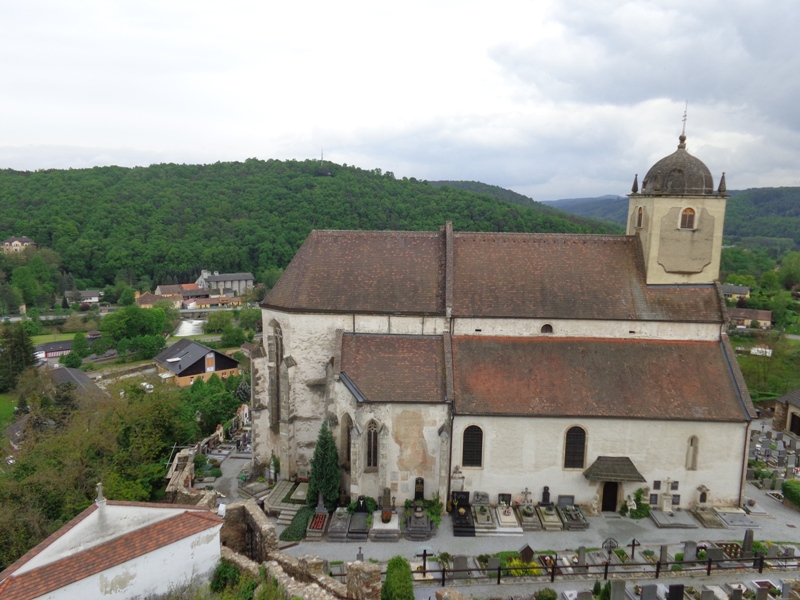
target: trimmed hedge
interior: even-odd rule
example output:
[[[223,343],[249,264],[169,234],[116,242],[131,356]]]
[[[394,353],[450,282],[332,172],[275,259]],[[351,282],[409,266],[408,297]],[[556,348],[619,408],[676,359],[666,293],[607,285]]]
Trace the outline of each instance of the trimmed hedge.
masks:
[[[285,541],[299,541],[304,539],[308,525],[315,512],[315,510],[303,505],[297,512],[289,525],[279,534],[279,539]]]
[[[781,490],[785,499],[792,503],[795,507],[800,508],[800,481],[792,479],[790,479],[783,482]]]
[[[410,566],[407,560],[400,556],[396,556],[388,561],[386,578],[383,585],[381,593],[381,600],[414,600],[413,578]]]

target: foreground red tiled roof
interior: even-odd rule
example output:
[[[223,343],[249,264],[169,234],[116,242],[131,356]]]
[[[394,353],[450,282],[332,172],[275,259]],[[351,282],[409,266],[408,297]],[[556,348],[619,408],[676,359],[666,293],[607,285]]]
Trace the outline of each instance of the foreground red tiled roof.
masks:
[[[342,338],[341,369],[357,386],[370,402],[415,402],[436,403],[445,401],[444,351],[443,338],[438,336],[378,335],[362,335],[345,334]]]
[[[605,417],[668,420],[743,421],[756,414],[745,389],[739,395],[723,348],[719,342],[660,341],[573,338],[506,338],[467,336],[452,338],[456,414],[467,414],[552,417]]]
[[[210,511],[189,510],[172,517],[141,528],[104,543],[18,575],[14,574],[23,564],[46,549],[50,544],[93,512],[97,507],[92,505],[72,521],[0,574],[0,600],[28,600],[61,588],[186,538],[222,524],[222,519]],[[171,504],[164,508],[175,508]],[[120,506],[126,503],[115,503]]]
[[[452,286],[452,315],[458,317],[510,317],[527,318],[681,321],[722,323],[723,318],[720,299],[714,285],[647,286],[639,238],[628,236],[548,234],[451,233],[449,251],[446,232],[395,232],[313,231],[261,306],[289,311],[424,314],[445,315],[447,289]]]

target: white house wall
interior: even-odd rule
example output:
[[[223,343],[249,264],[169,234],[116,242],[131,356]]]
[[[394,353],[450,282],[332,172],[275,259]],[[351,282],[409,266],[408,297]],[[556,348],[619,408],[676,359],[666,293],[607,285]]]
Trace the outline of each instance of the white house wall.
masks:
[[[107,599],[142,598],[158,594],[165,594],[190,583],[201,583],[208,580],[220,559],[220,544],[219,535],[220,526],[209,529],[147,554],[47,594],[37,597],[42,599],[61,600],[73,600],[77,598],[100,598]]]
[[[533,492],[532,500],[539,501],[544,486],[549,486],[552,501],[557,500],[558,495],[573,495],[576,503],[590,506],[599,484],[587,480],[582,473],[600,456],[628,456],[645,479],[646,483],[624,483],[622,498],[642,487],[652,487],[654,480],[664,481],[668,478],[679,483],[680,505],[685,508],[696,504],[699,496],[698,487],[704,485],[709,489],[708,502],[718,505],[738,505],[745,458],[742,453],[746,437],[746,424],[615,419],[582,419],[455,416],[453,427],[453,444],[452,465],[461,465],[463,431],[472,424],[483,429],[483,467],[461,467],[465,490],[489,492],[492,501],[497,502],[497,493],[510,493],[516,501],[524,499],[520,492],[526,487]],[[574,425],[586,429],[586,452],[584,469],[563,469],[566,431]],[[688,442],[691,436],[697,436],[699,443],[697,470],[686,470]]]

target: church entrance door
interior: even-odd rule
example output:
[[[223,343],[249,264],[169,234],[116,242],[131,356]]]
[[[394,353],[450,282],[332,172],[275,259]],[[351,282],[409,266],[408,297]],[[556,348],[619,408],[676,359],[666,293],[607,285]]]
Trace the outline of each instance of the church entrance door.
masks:
[[[618,488],[618,482],[605,482],[603,486],[602,499],[602,505],[601,510],[604,512],[616,512],[617,508]]]

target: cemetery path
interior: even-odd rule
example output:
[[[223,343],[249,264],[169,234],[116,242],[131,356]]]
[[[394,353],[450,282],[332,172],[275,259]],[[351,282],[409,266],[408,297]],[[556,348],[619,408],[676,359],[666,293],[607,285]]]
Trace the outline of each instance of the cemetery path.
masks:
[[[215,489],[225,496],[225,504],[238,501],[245,498],[240,496],[238,490],[238,477],[243,467],[249,465],[250,459],[233,456],[229,456],[221,463],[220,468],[223,474],[222,477],[217,479],[214,484]]]

